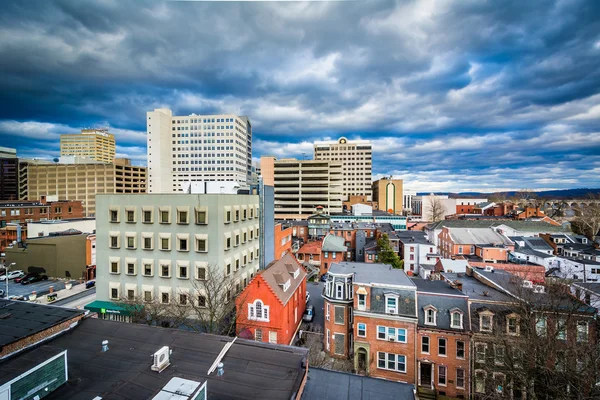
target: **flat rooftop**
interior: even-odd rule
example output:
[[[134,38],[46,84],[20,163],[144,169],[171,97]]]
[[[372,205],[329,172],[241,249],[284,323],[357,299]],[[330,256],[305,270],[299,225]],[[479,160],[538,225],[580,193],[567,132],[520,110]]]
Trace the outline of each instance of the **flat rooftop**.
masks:
[[[70,320],[84,313],[84,311],[68,309],[54,306],[49,306],[21,301],[13,301],[4,299],[0,299],[0,347],[18,341],[62,323]]]
[[[84,320],[73,330],[50,341],[51,346],[63,350],[67,350],[69,381],[45,398],[52,399],[89,400],[99,396],[105,399],[138,400],[151,398],[157,393],[175,376],[200,382],[207,380],[208,399],[227,399],[231,400],[252,399],[289,399],[298,391],[305,374],[302,364],[308,353],[308,349],[237,339],[223,358],[225,374],[218,377],[214,371],[209,377],[207,372],[226,343],[233,338],[143,325],[116,322],[92,318]],[[159,374],[151,370],[152,355],[163,346],[168,346],[173,351],[170,359],[171,365]],[[101,342],[108,339],[109,351],[101,352]]]
[[[395,269],[388,265],[377,263],[343,262],[339,263],[332,263],[329,269],[330,274],[354,274],[354,283],[364,283],[396,285],[415,287],[415,285],[403,270]]]
[[[340,400],[344,399],[401,400],[414,400],[413,385],[409,384],[380,379],[340,372],[315,368],[309,368],[308,379],[303,393],[302,398],[307,400],[322,399]]]

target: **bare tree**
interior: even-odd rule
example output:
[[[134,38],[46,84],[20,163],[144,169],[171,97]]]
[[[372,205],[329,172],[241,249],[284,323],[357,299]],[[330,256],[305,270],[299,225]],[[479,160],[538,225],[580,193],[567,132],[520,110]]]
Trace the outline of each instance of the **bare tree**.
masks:
[[[426,209],[430,219],[433,222],[437,222],[443,219],[446,213],[446,209],[444,204],[440,198],[434,195],[428,196],[429,200]]]
[[[309,354],[308,361],[310,367],[324,368],[330,363],[330,357],[325,352],[323,346],[323,330],[319,325],[309,324],[302,332],[298,345],[309,349]]]
[[[589,195],[589,205],[583,207],[579,206],[574,209],[575,215],[572,221],[573,228],[577,233],[582,234],[591,239],[598,235],[600,228],[600,195]]]
[[[510,289],[515,300],[511,303],[486,307],[479,305],[475,308],[472,323],[480,328],[479,316],[489,312],[493,313],[492,331],[482,335],[474,328],[473,347],[473,386],[476,399],[516,398],[539,399],[596,399],[600,393],[595,385],[599,378],[600,354],[596,337],[595,310],[579,302],[567,293],[567,288],[563,283],[546,286],[544,294],[524,286],[519,282]]]

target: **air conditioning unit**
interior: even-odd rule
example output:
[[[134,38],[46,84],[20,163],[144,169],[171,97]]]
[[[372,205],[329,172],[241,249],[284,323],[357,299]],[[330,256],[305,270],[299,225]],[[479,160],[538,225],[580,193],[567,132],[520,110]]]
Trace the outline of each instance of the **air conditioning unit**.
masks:
[[[151,368],[154,371],[161,372],[165,369],[170,365],[170,351],[168,346],[163,346],[161,349],[154,353],[153,358],[153,364]]]
[[[534,289],[534,293],[545,293],[545,287],[542,285],[535,285],[533,289]]]
[[[528,280],[524,280],[522,284],[523,287],[526,288],[533,288],[533,282]]]
[[[485,266],[484,271],[489,272],[493,272],[494,270],[495,269],[491,266]]]
[[[395,338],[393,337],[389,337],[389,341],[392,342],[396,341],[395,340]]]
[[[392,309],[390,308],[388,312],[390,314],[396,314],[396,309]]]

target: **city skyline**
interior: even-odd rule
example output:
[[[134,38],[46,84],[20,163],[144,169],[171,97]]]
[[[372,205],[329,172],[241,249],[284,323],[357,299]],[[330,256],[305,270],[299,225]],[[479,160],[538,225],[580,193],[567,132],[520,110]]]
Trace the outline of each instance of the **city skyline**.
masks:
[[[600,4],[590,1],[518,3],[412,2],[211,3],[185,2],[124,3],[90,2],[84,10],[71,0],[39,3],[7,2],[1,17],[3,33],[0,48],[2,58],[0,136],[3,146],[17,148],[21,157],[58,157],[61,133],[77,133],[84,127],[107,127],[117,140],[117,157],[130,157],[136,165],[146,164],[145,112],[161,107],[171,108],[176,115],[229,113],[248,116],[253,122],[253,158],[265,155],[302,158],[313,154],[313,142],[340,138],[373,142],[373,179],[391,175],[403,179],[406,187],[421,192],[441,192],[598,187],[600,170],[600,71]]]

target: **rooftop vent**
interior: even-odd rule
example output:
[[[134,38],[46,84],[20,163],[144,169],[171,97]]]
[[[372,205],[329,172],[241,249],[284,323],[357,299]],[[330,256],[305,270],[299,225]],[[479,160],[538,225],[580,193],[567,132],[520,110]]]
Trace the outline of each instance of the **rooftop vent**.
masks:
[[[524,280],[522,286],[525,288],[533,288],[533,282],[528,280]]]
[[[108,343],[109,343],[108,340],[104,340],[103,342],[102,340],[102,350],[100,351],[104,352],[107,352],[109,350]]]

